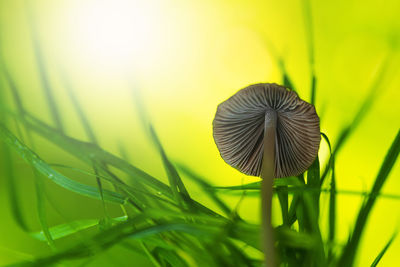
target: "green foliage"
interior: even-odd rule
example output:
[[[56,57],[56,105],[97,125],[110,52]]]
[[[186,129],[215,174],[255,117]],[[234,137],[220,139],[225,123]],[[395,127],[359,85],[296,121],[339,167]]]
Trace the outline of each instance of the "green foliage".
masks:
[[[43,230],[39,232],[31,232],[31,236],[41,241],[48,241],[54,248],[57,240],[80,234],[89,229],[97,228],[97,231],[71,247],[58,249],[49,255],[23,264],[23,266],[42,266],[62,261],[92,256],[122,242],[142,244],[139,248],[145,248],[152,261],[160,266],[187,266],[191,261],[210,266],[233,265],[240,266],[259,265],[260,258],[247,255],[241,247],[240,243],[260,251],[258,226],[249,223],[238,217],[217,195],[218,191],[227,192],[248,190],[258,192],[260,183],[229,187],[213,187],[193,171],[180,164],[178,169],[174,167],[154,133],[153,139],[159,150],[171,185],[166,185],[138,168],[92,144],[83,142],[66,136],[29,114],[18,116],[14,114],[22,124],[32,131],[40,134],[74,156],[86,163],[95,162],[99,174],[87,172],[93,176],[112,183],[119,193],[103,189],[104,200],[135,209],[131,215],[111,219],[111,225],[102,229],[100,219],[76,221],[53,226],[47,228],[45,220],[41,219]],[[328,254],[330,263],[340,259],[342,266],[350,266],[356,254],[356,248],[367,218],[383,184],[396,160],[400,147],[400,134],[398,134],[387,154],[373,188],[361,210],[354,230],[344,253],[338,256],[324,252],[324,247],[328,247],[323,241],[320,233],[318,216],[320,192],[330,193],[333,197],[338,193],[335,189],[322,190],[320,183],[319,163],[317,158],[307,173],[307,182],[301,177],[290,177],[286,179],[277,179],[274,184],[275,191],[293,195],[292,201],[288,201],[287,213],[283,213],[283,224],[276,228],[279,250],[282,260],[290,266],[326,266]],[[76,182],[57,171],[53,167],[44,161],[16,137],[3,123],[0,127],[0,138],[20,157],[37,172],[37,184],[43,176],[72,192],[101,200],[98,188]],[[183,183],[178,170],[195,181],[225,213],[227,218],[211,210],[192,199]],[[141,185],[140,190],[132,187],[116,177],[107,169],[108,165],[116,167],[135,178],[135,182]],[[329,242],[334,238],[335,205],[330,205],[330,224],[332,228]],[[145,200],[148,207],[145,211],[140,200]],[[39,207],[39,218],[43,218],[43,207]],[[297,220],[299,227],[299,231],[292,227]],[[39,199],[42,193],[39,186],[38,195]],[[21,216],[16,216],[16,221],[21,221]],[[236,251],[235,257],[232,257],[232,251]],[[329,164],[333,172],[334,164]],[[385,248],[377,260],[384,254]],[[345,252],[352,250],[351,255]]]

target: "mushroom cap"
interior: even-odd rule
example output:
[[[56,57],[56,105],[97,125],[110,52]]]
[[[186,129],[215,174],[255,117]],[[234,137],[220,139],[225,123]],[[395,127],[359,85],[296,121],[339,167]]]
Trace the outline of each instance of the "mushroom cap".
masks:
[[[213,134],[215,142],[224,161],[233,167],[248,175],[259,176],[261,172],[264,142],[263,143],[266,118],[272,112],[276,114],[275,154],[275,177],[278,178],[298,175],[307,170],[315,159],[317,155],[321,138],[320,133],[319,118],[315,110],[314,106],[300,99],[297,93],[277,84],[269,83],[261,83],[252,85],[240,90],[234,95],[219,105],[213,123]]]

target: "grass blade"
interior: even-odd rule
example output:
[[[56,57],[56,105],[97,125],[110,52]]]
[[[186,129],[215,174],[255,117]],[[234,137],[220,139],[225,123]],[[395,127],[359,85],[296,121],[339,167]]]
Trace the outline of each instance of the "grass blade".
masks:
[[[156,147],[160,154],[168,179],[173,195],[180,205],[186,208],[189,208],[191,204],[191,200],[190,196],[181,179],[176,169],[168,158],[166,153],[149,118],[145,105],[143,105],[142,97],[139,89],[135,88],[133,90],[135,105],[141,122],[145,130],[149,129],[149,135],[153,143]]]
[[[307,182],[306,187],[308,188],[315,189],[317,190],[311,190],[312,198],[314,209],[317,213],[317,221],[319,216],[319,211],[320,185],[320,167],[318,155],[310,167],[307,172]]]
[[[360,242],[361,236],[365,227],[369,215],[375,202],[378,195],[390,172],[396,161],[400,151],[400,130],[399,130],[391,146],[388,151],[379,171],[372,189],[370,194],[367,199],[365,203],[361,208],[358,215],[354,230],[348,242],[344,248],[343,253],[340,259],[339,266],[352,266],[354,261],[357,248]]]
[[[49,228],[49,232],[54,240],[55,240],[72,235],[78,232],[79,231],[87,229],[94,226],[98,225],[98,220],[80,220],[82,221],[78,221],[70,223],[57,225]],[[29,233],[31,236],[36,239],[40,241],[46,241],[46,236],[43,230],[42,231]]]
[[[157,135],[152,126],[150,126],[150,135],[153,141],[160,153],[165,170],[167,174],[171,189],[177,201],[182,205],[187,208],[191,207],[191,200],[190,196],[179,175],[176,169],[171,162],[167,156],[165,152]]]
[[[93,219],[88,219],[86,220],[81,220],[75,221],[68,223],[56,225],[49,228],[49,232],[54,240],[70,236],[80,231],[99,225],[99,220]],[[38,240],[42,241],[46,241],[46,239],[44,231],[39,231],[41,232],[34,232],[30,233],[31,236]],[[126,221],[127,217],[126,216],[122,216],[122,217],[111,218],[111,220],[115,222],[119,222]]]
[[[201,186],[209,196],[218,206],[227,216],[231,215],[232,211],[217,195],[214,191],[215,190],[209,190],[210,187],[211,189],[211,185],[207,183],[204,179],[197,174],[186,166],[182,164],[178,164],[178,168],[191,179]]]
[[[212,190],[218,189],[227,190],[260,190],[261,182],[252,182],[254,183],[243,184],[245,185],[231,186],[213,186],[208,189]],[[286,177],[288,178],[281,179],[279,178],[274,180],[274,187],[282,187],[289,186],[298,185],[298,178],[296,177]]]
[[[278,199],[280,203],[281,211],[282,215],[282,219],[283,225],[289,225],[289,218],[288,214],[289,210],[288,191],[288,187],[286,186],[280,186],[282,187],[277,187],[276,190],[275,190],[278,196]]]
[[[326,142],[328,146],[330,155],[326,169],[327,171],[331,170],[331,179],[329,201],[329,221],[328,226],[329,224],[328,235],[328,240],[330,244],[333,244],[335,238],[336,232],[336,197],[337,193],[336,187],[335,164],[334,155],[332,155],[332,149],[330,141],[326,134],[321,132],[321,136]],[[328,247],[329,251],[328,252],[328,261],[332,260],[333,254],[332,247]],[[320,186],[322,186],[322,176],[321,178]]]
[[[156,267],[161,267],[163,266],[159,264],[157,257],[154,252],[150,251],[148,247],[146,246],[144,242],[140,242],[140,244],[142,248],[145,252],[147,256],[153,264]],[[128,247],[133,247],[127,242],[125,242],[124,245]]]
[[[372,264],[371,263],[371,267],[376,267],[386,252],[387,250],[390,246],[395,238],[397,234],[396,232],[390,239],[385,246],[380,252],[374,260]]]
[[[54,250],[56,249],[53,238],[49,230],[48,224],[47,223],[46,212],[44,194],[45,194],[44,189],[44,185],[39,173],[34,169],[33,170],[35,178],[36,195],[37,203],[37,209],[39,220],[45,239],[46,240],[48,245]]]
[[[335,169],[335,165],[334,158],[332,158],[332,169],[331,184],[330,189],[329,210],[329,229],[328,240],[332,243],[334,242],[334,238],[336,233],[336,184]]]

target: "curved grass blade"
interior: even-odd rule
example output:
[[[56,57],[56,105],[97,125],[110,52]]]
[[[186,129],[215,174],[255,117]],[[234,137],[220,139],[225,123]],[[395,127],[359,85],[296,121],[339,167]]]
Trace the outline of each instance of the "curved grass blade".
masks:
[[[150,251],[150,250],[146,245],[144,242],[139,242],[142,248],[145,252],[148,257],[153,264],[154,266],[158,267],[162,267],[158,261],[158,260],[154,252]],[[129,248],[133,247],[127,242],[124,242],[123,245]]]
[[[356,252],[361,239],[362,234],[368,219],[370,213],[378,195],[390,172],[396,161],[400,151],[400,130],[399,130],[391,146],[388,151],[379,171],[374,184],[372,188],[371,193],[368,197],[366,201],[362,206],[359,212],[355,226],[351,236],[343,250],[343,253],[341,257],[339,262],[339,266],[352,266],[354,261]]]
[[[328,163],[320,178],[320,183],[322,187],[322,185],[324,180],[330,169],[331,169],[333,157],[332,148],[330,141],[327,135],[322,132],[321,131],[321,135],[323,139],[324,139],[328,146],[329,150],[329,154],[330,154],[329,158]]]
[[[230,216],[232,212],[230,208],[218,197],[214,191],[208,189],[213,187],[209,184],[202,178],[192,170],[190,169],[186,166],[182,164],[178,164],[178,168],[191,179],[201,186],[209,196],[218,206],[227,216]]]
[[[42,178],[35,168],[33,170],[35,178],[36,195],[37,203],[37,209],[40,225],[45,238],[45,240],[50,247],[54,250],[56,250],[54,240],[51,234],[47,223],[46,212],[44,194],[45,194],[44,189],[44,185],[42,179]]]
[[[99,220],[93,219],[90,219],[86,220],[81,220],[75,221],[68,223],[56,225],[49,228],[49,231],[54,241],[55,240],[69,236],[81,231],[99,225]],[[30,233],[31,236],[38,240],[42,241],[46,241],[45,233],[42,231],[38,232],[34,232]],[[121,217],[112,218],[110,219],[114,222],[122,222],[127,220],[127,216],[123,216]]]
[[[321,132],[322,137],[328,145],[330,155],[328,163],[325,170],[327,171],[331,170],[331,182],[330,186],[329,205],[329,221],[328,238],[329,244],[333,244],[335,238],[336,230],[336,196],[337,192],[336,187],[335,164],[334,156],[332,153],[332,149],[330,141],[326,134]],[[332,260],[333,254],[332,248],[328,246],[328,261]],[[321,179],[320,186],[322,186],[324,176],[322,176]],[[324,172],[323,175],[325,175],[329,172]]]
[[[169,182],[173,193],[175,198],[183,207],[187,208],[191,208],[191,198],[186,188],[183,183],[183,182],[176,169],[171,162],[167,156],[155,131],[150,124],[150,135],[159,152],[161,156],[165,171],[166,171]]]
[[[49,231],[53,239],[54,240],[55,240],[72,235],[78,232],[79,231],[84,230],[97,225],[99,221],[94,219],[92,220],[82,220],[64,224],[57,225],[49,228]],[[42,229],[42,231],[30,233],[31,236],[37,240],[45,242],[46,241],[46,237],[43,231]]]
[[[385,246],[380,252],[374,260],[372,264],[371,263],[371,267],[376,267],[386,252],[387,250],[390,246],[395,238],[397,234],[396,232],[390,239]]]
[[[320,133],[322,137],[326,142],[328,146],[330,154],[332,154],[332,147],[330,141],[328,137],[325,133],[322,132]]]
[[[70,191],[93,198],[98,199],[102,199],[97,188],[77,182],[66,177],[53,169],[26,146],[15,136],[2,124],[0,122],[0,138],[7,144],[17,152],[27,163],[33,167],[40,173],[54,182],[59,185]],[[125,203],[126,198],[119,194],[115,192],[104,190],[104,199],[109,202],[122,204]]]

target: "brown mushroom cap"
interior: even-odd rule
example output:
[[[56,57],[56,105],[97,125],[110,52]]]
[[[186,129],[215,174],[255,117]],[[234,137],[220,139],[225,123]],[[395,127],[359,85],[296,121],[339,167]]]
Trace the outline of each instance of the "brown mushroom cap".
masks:
[[[298,175],[307,170],[315,159],[317,155],[321,138],[320,133],[319,118],[315,110],[314,106],[300,99],[296,93],[276,84],[263,83],[249,86],[239,91],[234,95],[219,105],[213,123],[213,135],[216,144],[224,161],[233,167],[248,175],[259,176],[261,172],[264,142],[263,142],[266,117],[276,112],[275,169],[275,177],[279,178]]]

